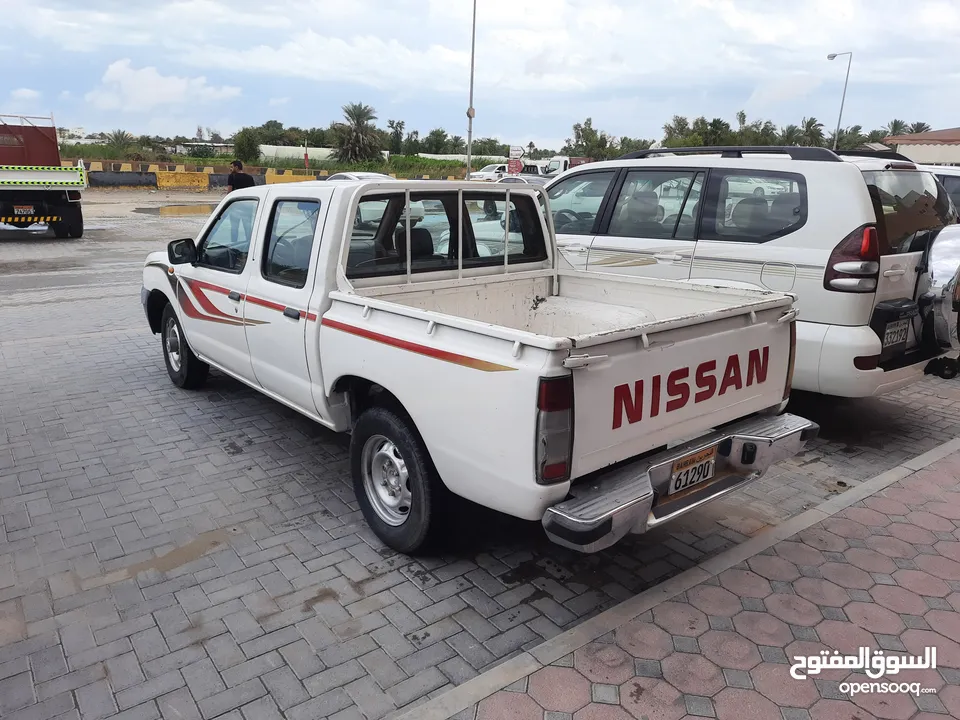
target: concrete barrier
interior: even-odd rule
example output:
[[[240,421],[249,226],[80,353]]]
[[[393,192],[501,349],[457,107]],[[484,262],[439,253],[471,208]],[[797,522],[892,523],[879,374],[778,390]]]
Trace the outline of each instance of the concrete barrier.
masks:
[[[88,172],[88,180],[90,187],[141,187],[152,188],[157,187],[158,180],[156,172],[125,172],[103,171]]]
[[[216,172],[208,175],[210,189],[223,189],[227,187],[229,177],[229,173],[218,173]],[[265,175],[252,175],[255,185],[265,185]]]
[[[156,187],[159,189],[184,189],[205,190],[209,189],[210,183],[209,181],[210,175],[204,172],[168,171],[160,171],[156,173]]]
[[[280,174],[272,173],[267,173],[264,177],[267,184],[276,184],[307,181],[316,180],[316,175],[309,175]]]

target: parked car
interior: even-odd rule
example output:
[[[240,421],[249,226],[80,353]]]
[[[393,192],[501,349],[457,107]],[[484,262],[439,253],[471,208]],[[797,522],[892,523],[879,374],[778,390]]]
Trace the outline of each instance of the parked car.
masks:
[[[471,180],[494,181],[500,179],[503,175],[507,174],[507,163],[501,163],[499,164],[491,164],[483,167],[481,170],[470,173],[467,179]]]
[[[357,502],[374,533],[395,551],[417,552],[440,535],[450,493],[525,520],[540,520],[550,540],[587,553],[606,548],[628,533],[643,533],[756,479],[773,464],[800,451],[818,432],[815,423],[782,412],[791,387],[795,312],[790,295],[576,272],[558,266],[554,237],[539,205],[544,191],[530,186],[498,187],[462,182],[312,182],[244,188],[226,195],[195,239],[178,239],[146,259],[141,299],[151,330],[159,335],[167,374],[178,388],[200,388],[211,365],[335,431],[351,433],[350,465]],[[473,240],[471,205],[505,201],[509,192],[521,247],[493,256],[481,254]],[[447,226],[463,230],[446,254],[438,254],[426,227],[407,228],[401,220],[407,199],[443,205]],[[364,204],[388,205],[373,233],[355,229],[350,221]]]
[[[835,153],[823,148],[699,148],[646,150],[569,171],[547,185],[559,244],[566,258],[577,268],[708,284],[727,284],[796,293],[800,310],[795,388],[832,395],[860,398],[889,392],[920,379],[928,361],[944,353],[936,343],[925,342],[917,300],[922,283],[924,250],[943,228],[957,221],[956,210],[937,179],[908,162]]]
[[[507,175],[496,181],[496,183],[517,184],[530,184],[542,186],[545,186],[548,180],[546,177],[530,174],[526,175],[521,174],[517,175]]]
[[[917,168],[930,173],[934,175],[943,186],[956,207],[960,210],[960,166],[930,165],[919,165],[918,163]]]

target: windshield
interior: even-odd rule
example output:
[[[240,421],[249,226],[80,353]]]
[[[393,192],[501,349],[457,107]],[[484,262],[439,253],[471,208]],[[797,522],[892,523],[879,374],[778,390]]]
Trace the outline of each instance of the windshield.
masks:
[[[482,168],[480,172],[495,172],[498,166],[494,164],[491,164],[486,166]]]
[[[956,213],[946,193],[930,173],[907,170],[864,171],[863,173],[876,214],[881,254],[895,254],[921,250],[927,242],[933,239],[944,226],[956,222]]]
[[[547,166],[547,172],[553,172],[559,170],[561,166],[560,160],[550,160]]]

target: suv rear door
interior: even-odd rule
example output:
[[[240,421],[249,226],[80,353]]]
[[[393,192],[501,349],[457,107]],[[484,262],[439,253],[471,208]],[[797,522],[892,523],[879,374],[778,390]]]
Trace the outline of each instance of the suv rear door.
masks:
[[[875,214],[880,257],[880,269],[877,283],[875,311],[871,323],[883,342],[882,364],[899,351],[914,349],[919,343],[917,333],[919,322],[915,313],[910,317],[898,317],[897,307],[916,300],[925,247],[934,240],[941,229],[957,220],[948,195],[931,174],[907,167],[878,170],[863,170],[863,175]]]

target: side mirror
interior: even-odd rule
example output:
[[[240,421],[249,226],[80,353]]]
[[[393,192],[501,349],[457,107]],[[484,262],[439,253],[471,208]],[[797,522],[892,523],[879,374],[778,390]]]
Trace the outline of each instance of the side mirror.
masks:
[[[198,256],[196,245],[191,237],[170,242],[167,249],[169,262],[173,265],[191,263],[197,262]]]

